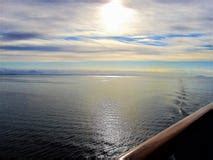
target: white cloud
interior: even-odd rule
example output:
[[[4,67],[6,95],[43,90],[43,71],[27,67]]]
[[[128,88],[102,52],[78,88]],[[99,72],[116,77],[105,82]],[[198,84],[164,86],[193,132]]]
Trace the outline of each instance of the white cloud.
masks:
[[[57,1],[53,0],[48,2],[44,0],[34,1],[8,0],[10,1],[0,0],[0,22],[1,26],[0,31],[0,61],[20,61],[20,59],[27,61],[35,60],[40,61],[46,60],[53,61],[69,60],[102,59],[120,60],[124,59],[135,60],[135,59],[142,60],[146,59],[153,60],[184,60],[184,58],[188,60],[212,60],[212,50],[200,46],[213,43],[212,35],[213,19],[211,12],[213,8],[212,1],[208,0],[201,1],[191,0],[187,2],[183,1],[153,0],[129,0],[123,1],[125,6],[130,8],[136,12],[135,19],[131,23],[126,31],[118,34],[120,36],[142,37],[171,34],[185,34],[198,33],[206,35],[202,37],[185,37],[161,39],[156,42],[161,42],[167,44],[164,46],[157,46],[153,44],[153,39],[147,39],[148,45],[144,43],[128,43],[119,41],[115,39],[93,39],[68,41],[64,38],[71,36],[75,37],[88,36],[119,36],[115,33],[109,35],[103,27],[101,22],[100,9],[107,1],[92,1],[84,0],[78,1],[70,0]],[[34,37],[26,39],[16,39],[12,41],[6,41],[1,37],[3,33],[11,33],[9,32],[30,33],[36,33],[44,37]],[[60,48],[58,52],[39,51],[34,48],[30,51],[29,47],[28,50],[14,50],[17,46],[48,46]],[[15,46],[10,51],[9,46]]]

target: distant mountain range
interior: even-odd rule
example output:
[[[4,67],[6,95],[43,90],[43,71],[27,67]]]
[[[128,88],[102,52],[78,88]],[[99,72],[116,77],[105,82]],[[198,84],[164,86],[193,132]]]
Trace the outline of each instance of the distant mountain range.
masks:
[[[110,71],[73,71],[55,70],[32,70],[14,69],[10,69],[0,68],[0,75],[86,75],[109,76],[136,76],[151,75],[166,76],[164,75],[171,76],[179,76],[183,77],[183,76],[199,78],[213,78],[213,76],[203,75],[187,75],[183,73],[178,75],[174,73],[172,74],[170,73],[169,75],[165,73],[140,72],[132,72],[120,71],[116,72]]]
[[[58,70],[28,70],[4,69],[0,69],[0,75],[116,75],[120,76],[137,75],[142,73],[130,72],[110,72],[90,71],[74,71]]]
[[[49,74],[54,73],[56,72],[47,71],[33,70],[21,70],[7,69],[0,69],[0,75],[36,75]]]

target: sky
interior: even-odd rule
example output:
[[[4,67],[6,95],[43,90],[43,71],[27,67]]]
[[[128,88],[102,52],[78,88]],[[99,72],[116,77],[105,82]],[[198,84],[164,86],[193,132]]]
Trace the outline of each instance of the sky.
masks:
[[[175,70],[177,71],[198,72],[212,75],[213,65],[213,4],[213,0],[0,0],[0,69],[41,69],[88,70],[114,70],[155,71],[159,72]]]

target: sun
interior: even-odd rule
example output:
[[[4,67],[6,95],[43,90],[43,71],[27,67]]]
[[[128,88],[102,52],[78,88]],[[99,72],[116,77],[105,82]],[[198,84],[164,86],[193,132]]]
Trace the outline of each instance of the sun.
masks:
[[[122,5],[122,1],[120,0],[111,0],[110,2],[105,5],[101,8],[101,18],[104,30],[111,33],[120,33],[126,31],[128,28],[132,19],[133,19],[133,11],[130,9]]]

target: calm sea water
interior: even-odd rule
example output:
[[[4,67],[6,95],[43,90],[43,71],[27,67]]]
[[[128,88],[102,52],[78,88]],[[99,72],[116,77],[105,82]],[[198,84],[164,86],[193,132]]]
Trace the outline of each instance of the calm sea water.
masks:
[[[113,158],[133,147],[139,144],[151,136],[157,133],[196,110],[212,101],[213,101],[213,79],[204,77],[190,78],[182,78],[163,76],[59,76],[0,76],[0,159],[18,159],[22,160],[27,159],[96,159]]]

